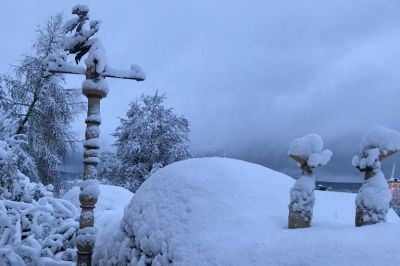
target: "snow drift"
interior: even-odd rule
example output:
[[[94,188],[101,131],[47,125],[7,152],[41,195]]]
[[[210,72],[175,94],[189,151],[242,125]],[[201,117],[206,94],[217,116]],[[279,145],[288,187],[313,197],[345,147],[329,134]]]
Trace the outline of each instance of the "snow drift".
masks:
[[[97,264],[104,265],[119,264],[145,265],[149,263],[153,265],[238,265],[399,265],[400,257],[397,246],[400,227],[395,214],[391,211],[388,217],[388,223],[354,228],[355,204],[355,194],[328,192],[317,192],[312,228],[291,230],[287,229],[289,190],[295,180],[285,175],[261,166],[237,160],[217,158],[204,158],[181,161],[163,168],[151,176],[140,188],[126,209],[119,230],[113,228],[102,247],[103,253],[96,255],[94,259]]]

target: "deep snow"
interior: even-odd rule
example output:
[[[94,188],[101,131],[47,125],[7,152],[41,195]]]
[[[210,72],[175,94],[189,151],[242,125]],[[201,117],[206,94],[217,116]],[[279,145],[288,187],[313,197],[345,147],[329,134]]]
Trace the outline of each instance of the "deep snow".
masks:
[[[155,261],[161,262],[170,260],[176,265],[387,265],[400,265],[400,253],[398,247],[398,237],[400,233],[399,219],[391,209],[388,215],[388,222],[359,228],[354,227],[355,206],[355,194],[317,191],[312,227],[304,229],[287,229],[287,223],[289,192],[294,180],[285,175],[261,166],[237,160],[217,158],[205,158],[182,161],[163,168],[150,177],[137,192],[125,212],[120,231],[115,227],[108,231],[106,239],[103,235],[101,248],[103,253],[95,256],[95,261],[102,259],[105,264],[128,257],[133,260],[144,259],[143,253],[153,257],[159,255]],[[140,253],[130,249],[135,241]],[[117,215],[107,218],[113,220],[117,219]],[[132,240],[129,245],[127,238]],[[133,233],[137,239],[132,238]]]
[[[95,257],[99,251],[103,252],[102,247],[106,245],[106,242],[110,240],[110,234],[119,230],[120,222],[124,213],[124,207],[128,205],[131,200],[133,193],[126,189],[121,187],[110,185],[104,185],[100,184],[99,187],[100,192],[96,206],[94,210],[96,234],[95,251]],[[72,202],[80,210],[79,194],[80,192],[80,187],[74,187],[66,193],[62,198]]]

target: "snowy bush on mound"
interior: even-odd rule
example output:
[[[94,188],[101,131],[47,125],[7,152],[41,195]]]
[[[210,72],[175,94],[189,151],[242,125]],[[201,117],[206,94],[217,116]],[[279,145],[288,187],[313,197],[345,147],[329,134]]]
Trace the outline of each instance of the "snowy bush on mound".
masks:
[[[29,167],[30,157],[23,153],[20,147],[24,142],[24,136],[20,135],[0,140],[0,265],[63,265],[75,260],[75,237],[78,226],[78,210],[70,202],[52,197],[52,186],[45,187],[41,184],[30,182],[29,178],[20,171],[21,167]]]
[[[302,170],[302,175],[295,183],[290,192],[289,215],[289,219],[288,224],[289,228],[296,228],[309,227],[311,222],[315,200],[314,192],[315,188],[315,178],[312,171],[316,167],[322,165],[326,165],[329,161],[332,155],[331,151],[327,149],[323,150],[323,140],[318,134],[309,134],[291,142],[288,153],[298,164]]]
[[[391,194],[386,180],[381,170],[381,161],[396,152],[400,147],[400,133],[382,126],[379,126],[372,129],[363,136],[360,147],[360,155],[353,157],[352,164],[365,174],[365,181],[358,193],[356,199],[356,226],[368,225],[386,221],[386,215],[388,211],[391,198]]]

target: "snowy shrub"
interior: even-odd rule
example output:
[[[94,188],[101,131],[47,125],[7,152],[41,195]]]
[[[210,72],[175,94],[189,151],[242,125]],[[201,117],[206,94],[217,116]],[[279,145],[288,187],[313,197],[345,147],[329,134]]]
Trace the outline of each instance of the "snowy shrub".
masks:
[[[56,263],[63,261],[73,261],[75,258],[75,238],[78,225],[77,220],[79,216],[78,210],[69,202],[65,200],[54,198],[51,192],[46,189],[42,184],[31,183],[28,178],[21,173],[18,169],[13,169],[15,176],[6,188],[2,187],[2,193],[0,203],[0,247],[0,265],[23,265],[22,261],[27,264],[42,265],[46,263],[51,263],[48,265],[57,265]]]
[[[11,131],[5,130],[8,122],[12,128],[12,123],[4,119],[4,115],[0,117],[2,126],[0,130],[1,137],[0,142],[0,265],[62,265],[75,259],[75,237],[78,224],[78,211],[69,201],[53,198],[51,190],[54,188],[50,185],[46,187],[39,183],[33,183],[21,170],[36,172],[32,158],[21,148],[26,143],[24,134],[8,137]]]
[[[45,188],[42,184],[31,183],[28,178],[21,173],[18,169],[13,169],[15,176],[7,185],[7,187],[2,187],[2,193],[0,203],[0,247],[0,265],[23,265],[22,261],[27,264],[42,265],[46,263],[51,263],[48,265],[57,265],[56,262],[67,261],[73,261],[75,258],[75,237],[78,226],[77,220],[79,216],[78,210],[69,202],[65,200],[53,198],[52,193]]]
[[[0,200],[0,244],[2,247],[0,250],[0,265],[14,265],[15,261],[23,262],[27,264],[40,265],[52,262],[47,265],[55,265],[64,261],[75,261],[75,241],[78,224],[77,219],[79,214],[76,208],[68,201],[54,198],[51,196],[45,196],[36,201],[35,200],[30,203],[5,200]],[[24,265],[20,263],[16,265]]]
[[[161,168],[174,162],[182,160],[190,157],[188,133],[190,132],[188,121],[184,117],[173,114],[173,109],[164,107],[163,103],[166,98],[166,95],[160,95],[156,92],[154,96],[148,96],[142,95],[139,100],[132,102],[127,113],[127,118],[121,119],[120,124],[115,133],[117,151],[115,156],[118,161],[111,159],[114,155],[110,154],[102,157],[100,169],[100,178],[112,180],[111,184],[122,186],[132,191],[136,190],[150,174]],[[118,174],[112,174],[107,178],[110,173],[105,167],[114,170],[118,170]],[[114,166],[109,164],[115,162]]]
[[[318,134],[308,134],[306,136],[293,140],[290,145],[288,154],[298,163],[302,170],[302,175],[294,184],[290,191],[289,216],[288,224],[289,228],[295,228],[310,227],[315,199],[314,191],[315,189],[315,178],[313,174],[313,169],[318,166],[327,164],[332,156],[332,152],[328,149],[323,150],[323,140]]]
[[[379,126],[372,129],[363,136],[360,147],[360,154],[353,157],[352,164],[362,172],[364,172],[365,177],[365,181],[358,193],[356,199],[356,218],[355,220],[356,226],[368,225],[386,221],[386,215],[388,211],[391,198],[391,194],[386,180],[381,170],[381,161],[387,157],[395,153],[400,147],[400,133],[382,126]]]

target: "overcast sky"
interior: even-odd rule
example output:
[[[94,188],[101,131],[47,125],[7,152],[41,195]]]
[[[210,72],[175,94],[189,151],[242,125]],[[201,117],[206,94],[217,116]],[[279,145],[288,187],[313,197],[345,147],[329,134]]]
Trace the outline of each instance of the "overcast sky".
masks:
[[[71,9],[76,3],[89,4],[91,17],[103,21],[99,34],[107,53],[109,63],[115,68],[127,68],[133,63],[141,65],[147,75],[147,80],[143,83],[109,79],[110,93],[102,102],[102,139],[104,148],[109,148],[114,139],[110,135],[119,123],[118,116],[123,116],[128,107],[129,102],[143,93],[153,94],[156,89],[167,94],[167,105],[190,120],[192,149],[195,155],[223,155],[259,163],[281,171],[292,171],[297,169],[287,155],[289,140],[312,132],[320,134],[334,154],[331,164],[318,172],[319,179],[354,180],[359,173],[351,165],[351,156],[357,152],[361,135],[373,125],[380,124],[400,131],[400,1],[394,0],[379,1],[353,0],[322,1],[318,0],[266,1],[211,0],[191,1],[187,0],[105,1],[3,1],[0,12],[1,52],[0,72],[8,72],[11,64],[17,64],[23,54],[30,54],[36,26],[57,12],[63,11],[66,19],[71,17]],[[399,159],[398,155],[384,163],[385,174],[389,174],[392,163]],[[80,87],[83,78],[69,78],[68,86]],[[84,125],[82,119],[74,126],[83,137]]]

